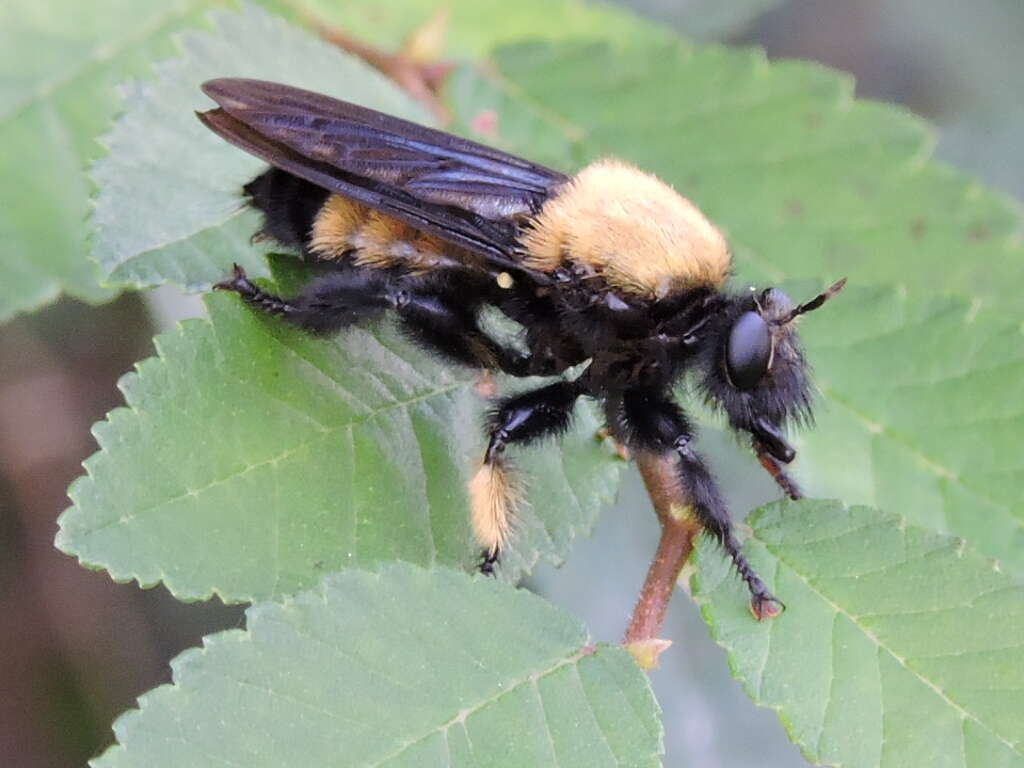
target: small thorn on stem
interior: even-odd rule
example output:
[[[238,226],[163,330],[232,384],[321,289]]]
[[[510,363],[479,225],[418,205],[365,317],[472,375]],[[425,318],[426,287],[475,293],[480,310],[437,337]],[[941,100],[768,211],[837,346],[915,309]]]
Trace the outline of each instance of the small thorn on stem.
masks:
[[[658,668],[659,656],[672,645],[672,641],[659,638],[649,638],[649,639],[632,642],[624,645],[625,649],[632,655],[640,668],[646,670]]]

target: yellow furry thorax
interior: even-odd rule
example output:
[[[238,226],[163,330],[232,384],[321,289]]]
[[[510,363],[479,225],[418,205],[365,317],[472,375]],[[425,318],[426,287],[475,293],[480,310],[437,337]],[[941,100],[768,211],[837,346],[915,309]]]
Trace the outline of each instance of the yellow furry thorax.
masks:
[[[601,159],[582,169],[554,197],[546,202],[521,239],[526,266],[549,273],[567,261],[574,261],[604,278],[613,289],[655,300],[676,292],[701,287],[720,289],[729,275],[731,259],[725,238],[694,204],[656,177],[615,159]]]

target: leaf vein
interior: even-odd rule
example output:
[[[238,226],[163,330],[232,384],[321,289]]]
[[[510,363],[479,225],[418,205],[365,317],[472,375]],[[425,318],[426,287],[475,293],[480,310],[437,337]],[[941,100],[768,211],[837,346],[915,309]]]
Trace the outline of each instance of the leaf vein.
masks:
[[[936,683],[910,665],[906,659],[898,654],[869,629],[858,622],[856,617],[851,614],[823,592],[806,576],[777,551],[772,549],[767,543],[763,545],[775,556],[780,564],[785,564],[792,573],[805,584],[807,588],[823,601],[833,610],[841,614],[859,628],[870,641],[881,651],[885,652],[920,682],[929,688],[962,717],[971,719],[1000,742],[1017,754],[1023,753],[1019,747],[977,716],[955,701]]]
[[[562,667],[570,664],[575,665],[586,655],[586,650],[582,650],[569,657],[559,660],[550,667],[540,672],[534,673],[470,707],[464,708],[448,721],[405,743],[372,764],[367,768],[377,768],[387,762],[403,754],[410,749],[438,732],[445,731],[457,723],[461,723],[469,740],[467,724],[468,718],[494,702],[528,684],[535,684],[537,680],[541,679],[553,673]]]

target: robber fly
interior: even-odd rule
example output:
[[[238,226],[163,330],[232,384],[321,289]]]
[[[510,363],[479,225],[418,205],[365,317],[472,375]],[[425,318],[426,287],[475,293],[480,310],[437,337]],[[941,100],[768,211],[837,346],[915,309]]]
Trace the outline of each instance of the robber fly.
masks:
[[[794,325],[799,316],[820,306],[843,286],[843,280],[804,304],[795,305],[779,289],[728,291],[731,258],[726,239],[692,202],[652,175],[617,159],[600,159],[570,176],[468,140],[321,95],[281,84],[245,79],[216,79],[202,88],[219,106],[198,117],[223,138],[272,166],[243,188],[251,205],[264,214],[261,235],[298,251],[320,269],[296,297],[273,296],[250,281],[240,268],[216,287],[239,293],[248,303],[308,331],[325,335],[391,312],[412,341],[449,363],[516,376],[562,376],[555,382],[497,402],[487,421],[487,448],[468,486],[473,528],[482,550],[481,569],[491,573],[512,533],[519,487],[505,451],[567,430],[578,397],[600,401],[610,432],[629,449],[672,458],[690,501],[690,511],[728,552],[752,594],[751,607],[758,619],[776,615],[782,607],[748,563],[738,543],[718,486],[694,446],[695,429],[671,393],[685,373],[693,376],[706,399],[723,410],[733,430],[748,435],[761,462],[792,497],[799,493],[782,468],[796,457],[784,434],[788,424],[810,420],[812,387]],[[496,339],[481,327],[480,315],[491,306],[524,327],[522,346]],[[571,379],[566,372],[587,361],[583,372]]]

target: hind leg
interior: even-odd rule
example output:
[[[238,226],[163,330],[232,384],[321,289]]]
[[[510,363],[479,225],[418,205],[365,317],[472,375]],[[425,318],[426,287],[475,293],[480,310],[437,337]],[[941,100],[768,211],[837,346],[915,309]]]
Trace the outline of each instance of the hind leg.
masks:
[[[265,291],[250,281],[243,269],[236,264],[231,278],[216,284],[214,289],[235,291],[249,304],[315,334],[328,334],[350,325],[370,319],[396,304],[396,300],[385,276],[372,270],[362,269],[345,269],[327,274],[310,281],[299,295],[291,298],[283,298]]]
[[[387,310],[396,311],[403,329],[415,342],[454,363],[490,370],[499,370],[517,376],[528,375],[531,359],[502,346],[486,335],[478,326],[476,305],[443,289],[444,284],[394,276],[377,269],[362,267],[343,268],[311,280],[297,297],[283,298],[263,290],[249,280],[244,271],[236,265],[232,278],[217,284],[214,288],[238,292],[249,304],[317,335],[330,334],[348,326],[374,319]]]

